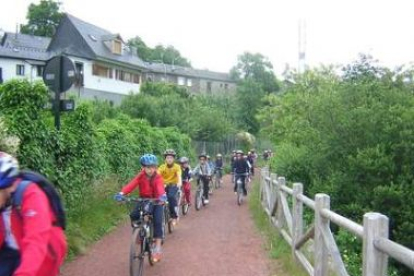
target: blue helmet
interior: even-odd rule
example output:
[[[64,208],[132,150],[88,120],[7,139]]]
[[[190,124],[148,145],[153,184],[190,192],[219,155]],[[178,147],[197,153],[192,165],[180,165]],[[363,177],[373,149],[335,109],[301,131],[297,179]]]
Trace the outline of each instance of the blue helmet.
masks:
[[[0,152],[0,189],[5,189],[11,186],[19,174],[19,166],[17,161],[15,158],[8,154],[3,152]]]
[[[140,159],[140,161],[141,165],[146,166],[157,166],[158,164],[158,160],[156,156],[152,154],[144,154]]]

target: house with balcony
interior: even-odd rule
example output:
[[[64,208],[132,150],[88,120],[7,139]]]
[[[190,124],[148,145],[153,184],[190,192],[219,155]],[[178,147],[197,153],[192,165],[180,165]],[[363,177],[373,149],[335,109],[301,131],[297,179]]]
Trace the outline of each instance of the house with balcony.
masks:
[[[67,13],[62,19],[58,27],[56,32],[49,45],[47,51],[53,55],[63,54],[72,59],[79,76],[79,80],[71,90],[81,98],[88,99],[103,99],[117,104],[121,102],[123,97],[131,93],[138,93],[140,88],[142,72],[145,71],[145,64],[137,55],[137,50],[127,47],[120,34],[115,34],[94,25],[81,20]]]
[[[68,14],[64,14],[54,36],[50,38],[22,34],[4,33],[0,41],[0,82],[15,78],[26,78],[33,81],[42,79],[44,67],[49,58],[62,54],[72,59],[78,75],[78,80],[68,92],[82,99],[106,100],[118,105],[125,96],[131,93],[139,93],[142,81],[164,82],[173,83],[186,88],[190,93],[195,94],[203,93],[208,94],[233,92],[237,84],[230,79],[229,74],[165,64],[144,62],[138,55],[137,50],[127,45],[120,34],[112,33],[104,29]]]

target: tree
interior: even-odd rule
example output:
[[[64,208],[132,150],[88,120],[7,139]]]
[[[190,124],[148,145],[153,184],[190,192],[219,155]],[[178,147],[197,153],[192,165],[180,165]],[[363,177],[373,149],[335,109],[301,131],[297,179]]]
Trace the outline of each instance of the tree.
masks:
[[[181,54],[177,49],[172,46],[169,46],[165,47],[162,45],[157,45],[153,50],[151,58],[153,59],[151,60],[161,60],[165,63],[168,64],[172,64],[187,67],[191,67],[191,63],[185,58],[181,56]]]
[[[237,117],[238,123],[240,128],[245,130],[253,134],[257,134],[260,129],[260,125],[256,117],[259,109],[262,105],[261,99],[265,96],[265,92],[262,88],[261,84],[256,82],[251,79],[247,79],[238,85],[236,97],[237,109],[236,107]]]
[[[191,64],[189,60],[181,55],[181,54],[175,47],[171,46],[166,47],[160,44],[153,48],[147,46],[145,42],[138,36],[128,40],[128,45],[132,46],[137,48],[138,56],[146,61],[163,62],[166,64],[172,64],[187,67],[191,67]]]
[[[32,3],[29,7],[27,15],[28,23],[25,25],[21,25],[21,33],[26,34],[31,34],[39,36],[44,36],[51,37],[53,36],[62,16],[62,13],[59,11],[61,3],[50,0],[41,0],[38,5]]]
[[[246,51],[243,55],[239,55],[237,64],[232,68],[230,73],[233,79],[240,81],[251,79],[256,82],[261,84],[263,90],[268,93],[275,92],[279,90],[279,86],[276,78],[273,71],[273,65],[266,57],[259,53],[254,54]]]
[[[137,53],[140,58],[146,61],[150,61],[151,60],[152,50],[151,48],[147,46],[145,42],[138,36],[135,37],[130,39],[129,39],[127,43],[128,45],[136,48],[137,49]]]

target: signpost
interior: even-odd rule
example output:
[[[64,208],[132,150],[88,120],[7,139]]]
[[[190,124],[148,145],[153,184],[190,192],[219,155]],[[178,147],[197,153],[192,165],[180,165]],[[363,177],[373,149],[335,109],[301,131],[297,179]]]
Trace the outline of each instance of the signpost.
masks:
[[[68,58],[62,55],[51,58],[51,59],[47,61],[43,76],[43,79],[45,83],[55,94],[53,106],[55,117],[55,126],[57,130],[60,130],[60,111],[69,111],[74,110],[74,100],[61,100],[60,95],[70,89],[76,78],[76,73],[74,65],[72,61]]]

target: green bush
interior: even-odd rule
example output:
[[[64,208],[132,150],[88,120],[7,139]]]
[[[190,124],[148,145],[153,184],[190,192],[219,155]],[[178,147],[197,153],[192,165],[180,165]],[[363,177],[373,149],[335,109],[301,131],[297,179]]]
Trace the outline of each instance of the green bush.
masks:
[[[413,85],[403,82],[406,73],[398,71],[394,72],[377,65],[365,57],[359,61],[344,68],[340,78],[329,68],[317,69],[295,77],[294,83],[286,87],[283,96],[269,95],[258,117],[263,127],[261,131],[272,139],[276,147],[276,157],[271,165],[279,175],[284,175],[291,181],[299,181],[305,184],[306,193],[312,197],[316,193],[323,192],[330,195],[332,208],[341,214],[360,223],[363,213],[371,211],[380,211],[390,218],[391,234],[392,239],[414,249],[414,218],[412,214],[414,204],[411,199],[414,194],[414,108]],[[350,243],[345,239],[343,245],[349,254],[354,253]],[[359,271],[351,270],[357,276]],[[355,259],[350,258],[351,266]]]
[[[108,231],[126,211],[115,208],[111,201],[112,195],[140,170],[139,157],[143,154],[152,152],[159,155],[168,147],[174,148],[181,154],[191,154],[190,137],[173,128],[162,128],[152,127],[146,120],[134,119],[103,103],[89,102],[81,102],[73,112],[62,114],[61,131],[55,131],[52,113],[45,108],[48,100],[48,91],[42,83],[31,83],[26,80],[13,80],[0,86],[0,100],[1,136],[13,135],[19,138],[20,146],[16,154],[22,166],[43,173],[56,184],[64,200],[68,215],[68,235],[71,255],[81,252],[82,248]]]

